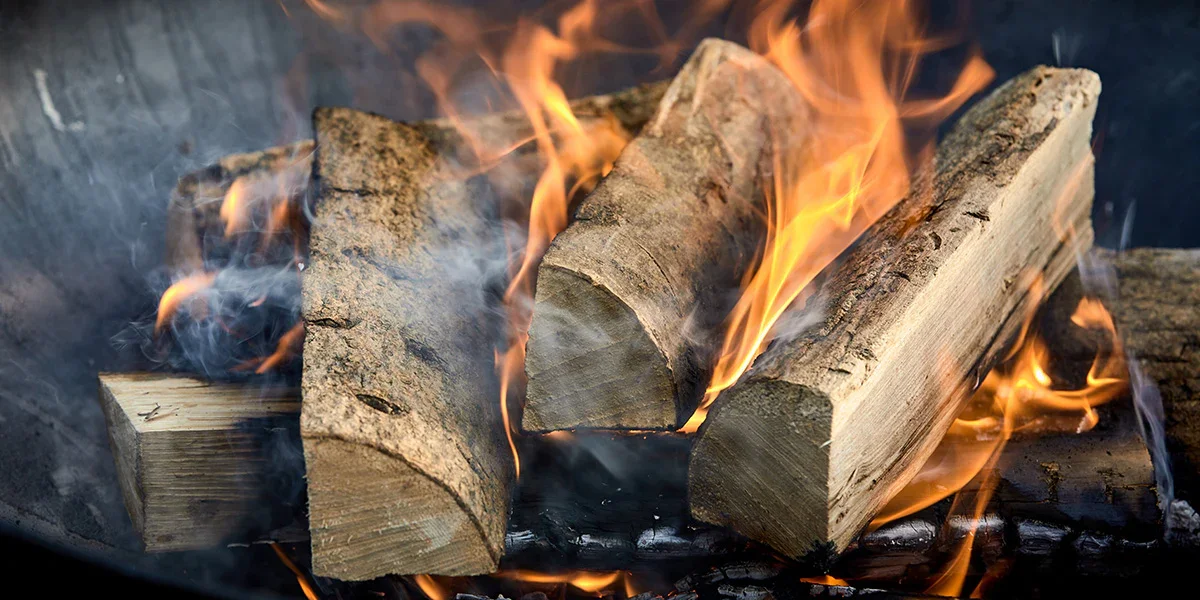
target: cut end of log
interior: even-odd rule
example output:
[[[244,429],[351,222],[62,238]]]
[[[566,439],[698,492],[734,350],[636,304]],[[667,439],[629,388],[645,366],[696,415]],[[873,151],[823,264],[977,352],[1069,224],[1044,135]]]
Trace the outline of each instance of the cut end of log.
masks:
[[[363,445],[335,439],[305,441],[305,465],[322,473],[321,477],[310,481],[310,533],[313,545],[325,550],[313,555],[313,572],[322,576],[351,581],[369,580],[381,573],[435,573],[449,575],[476,575],[495,572],[499,561],[498,551],[484,536],[480,527],[446,487],[405,462]]]
[[[266,486],[266,482],[293,468],[298,476],[303,467],[266,450],[273,446],[285,446],[291,441],[273,439],[292,430],[283,425],[295,422],[301,405],[293,390],[214,384],[186,377],[157,374],[101,374],[99,378],[100,400],[108,425],[109,436],[126,507],[147,551],[176,551],[208,548],[284,525],[290,514],[274,514],[299,489],[286,492]]]
[[[522,426],[529,431],[547,431],[577,427],[581,422],[592,428],[631,429],[667,429],[675,427],[677,416],[674,406],[659,399],[675,397],[674,383],[660,351],[646,333],[633,311],[608,289],[592,283],[579,273],[551,265],[544,265],[540,270],[530,337],[540,341],[531,346],[526,359],[526,371],[529,376],[528,395],[546,400],[526,405]]]
[[[804,556],[817,543],[837,537],[830,527],[828,473],[833,407],[828,397],[814,390],[769,380],[763,380],[730,389],[714,409],[705,428],[720,428],[716,433],[706,433],[704,452],[693,454],[690,470],[700,473],[706,483],[688,487],[693,516],[702,521],[732,527],[753,540],[771,540],[776,550],[794,557]],[[775,443],[786,438],[800,443]],[[740,468],[744,464],[754,464],[753,468]]]
[[[528,388],[524,426],[531,430],[590,428],[668,429],[678,427],[701,401],[710,365],[709,355],[747,267],[755,255],[764,230],[761,168],[774,148],[800,145],[807,135],[808,106],[788,77],[767,59],[734,43],[712,39],[703,41],[668,88],[654,116],[639,135],[627,145],[611,171],[580,205],[574,222],[553,240],[541,264],[527,352]]]
[[[1018,328],[1030,303],[1041,299],[1028,291],[1035,274],[1051,292],[1092,242],[1090,215],[1094,186],[1089,134],[1101,83],[1091,71],[1038,67],[1004,84],[970,110],[939,146],[935,166],[920,177],[930,178],[932,204],[920,193],[912,193],[864,234],[862,241],[831,269],[809,306],[827,306],[821,325],[770,348],[743,379],[719,398],[701,430],[691,460],[689,491],[694,516],[722,523],[795,558],[826,542],[842,550],[893,494],[907,483],[941,440],[961,405]],[[813,397],[828,398],[829,414],[811,409]],[[806,414],[823,414],[810,423]]]

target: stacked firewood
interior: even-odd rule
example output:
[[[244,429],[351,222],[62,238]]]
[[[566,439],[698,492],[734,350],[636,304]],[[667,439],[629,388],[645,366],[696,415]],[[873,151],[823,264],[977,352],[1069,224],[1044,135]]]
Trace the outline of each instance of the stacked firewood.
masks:
[[[295,518],[294,509],[262,517],[263,494],[276,486],[304,489],[314,574],[360,581],[390,574],[476,575],[530,562],[621,569],[647,561],[775,554],[815,565],[822,553],[842,553],[847,575],[872,582],[901,580],[945,548],[943,515],[932,509],[866,534],[866,523],[917,471],[945,434],[963,401],[1008,347],[1036,296],[1020,281],[1035,272],[1049,291],[1058,287],[1091,243],[1092,159],[1089,137],[1101,83],[1089,71],[1038,67],[1001,86],[963,115],[905,197],[820,277],[818,324],[776,344],[718,401],[695,437],[675,434],[700,403],[730,291],[751,267],[762,235],[762,172],[772,144],[811,145],[803,125],[809,107],[793,85],[767,60],[729,42],[705,41],[673,81],[572,103],[584,127],[616,127],[631,140],[611,171],[577,208],[573,222],[551,245],[540,266],[527,352],[527,394],[520,454],[555,456],[517,481],[493,362],[501,330],[493,291],[504,284],[480,262],[507,255],[492,181],[464,175],[465,141],[448,122],[401,123],[350,109],[318,108],[309,189],[313,217],[302,271],[303,372],[299,391],[141,375],[102,375],[102,397],[131,515],[149,548],[172,549],[272,535]],[[1072,552],[1083,561],[1093,538],[1103,548],[1154,543],[1144,531],[1158,519],[1149,455],[1133,433],[1115,428],[1080,440],[1064,458],[1061,441],[1021,440],[999,495],[995,554]],[[239,176],[285,169],[273,156],[306,156],[308,145],[250,155],[184,179],[173,200],[170,255],[176,268],[203,269],[219,205],[198,198],[223,194]],[[563,430],[610,430],[585,435],[598,462],[630,488],[546,498],[573,475],[559,470]],[[512,114],[484,117],[475,129],[518,140],[529,124]],[[304,462],[281,463],[263,449],[301,446]],[[605,500],[621,499],[626,509],[580,525],[579,515],[604,515]],[[529,158],[519,149],[503,159],[518,171]],[[286,493],[275,504],[305,504]]]

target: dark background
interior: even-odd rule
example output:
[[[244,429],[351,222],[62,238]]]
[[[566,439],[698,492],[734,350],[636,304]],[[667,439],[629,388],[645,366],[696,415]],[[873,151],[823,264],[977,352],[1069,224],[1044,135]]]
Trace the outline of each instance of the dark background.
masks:
[[[164,242],[164,208],[177,177],[232,152],[250,151],[308,136],[308,112],[317,104],[347,104],[404,120],[430,116],[433,107],[406,71],[411,57],[381,54],[362,39],[315,19],[302,3],[265,0],[0,2],[0,520],[40,537],[190,580],[263,585],[267,575],[236,575],[245,556],[225,551],[142,558],[123,508],[95,394],[95,372],[128,368],[142,361],[136,349],[119,343],[127,323],[152,313]],[[973,3],[968,28],[1002,81],[1038,63],[1086,67],[1101,74],[1104,88],[1096,123],[1098,151],[1095,215],[1101,245],[1200,246],[1200,205],[1194,197],[1200,185],[1200,8],[1197,4],[1119,0],[1016,0]],[[576,73],[565,80],[571,95],[608,91],[669,75],[670,71],[651,72],[653,60],[597,61],[592,74]],[[668,25],[689,12],[687,2],[658,3]],[[419,47],[429,36],[414,32],[409,41]],[[517,14],[507,2],[496,13]],[[719,22],[707,33],[722,34]]]

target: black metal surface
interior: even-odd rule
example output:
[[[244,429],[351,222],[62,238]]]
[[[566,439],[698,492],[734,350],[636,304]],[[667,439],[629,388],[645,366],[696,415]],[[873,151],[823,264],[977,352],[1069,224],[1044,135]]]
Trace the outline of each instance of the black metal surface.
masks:
[[[141,365],[135,348],[113,347],[112,338],[128,321],[151,311],[154,299],[148,280],[162,262],[165,199],[178,176],[231,152],[254,150],[308,136],[308,113],[315,104],[347,104],[399,118],[429,117],[431,106],[406,73],[408,57],[383,56],[362,39],[320,22],[300,2],[195,0],[191,1],[0,2],[0,519],[32,533],[197,581],[233,581],[254,587],[243,557],[222,551],[160,558],[141,557],[123,508],[95,394],[95,372]],[[1121,222],[1136,199],[1136,218],[1125,239],[1137,245],[1200,246],[1200,204],[1193,200],[1200,183],[1200,104],[1200,8],[1195,3],[1019,0],[976,3],[972,26],[1000,81],[1038,63],[1061,63],[1092,68],[1101,74],[1105,86],[1098,119],[1097,216],[1103,243],[1114,246],[1122,237]],[[604,78],[569,83],[574,94],[611,90],[636,82],[629,69],[610,68]],[[662,2],[665,17],[685,11],[686,2]]]

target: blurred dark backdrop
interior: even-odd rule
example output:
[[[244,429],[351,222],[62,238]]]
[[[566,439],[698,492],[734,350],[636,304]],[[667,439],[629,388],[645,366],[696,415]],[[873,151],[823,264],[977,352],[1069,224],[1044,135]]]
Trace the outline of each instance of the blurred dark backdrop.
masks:
[[[308,114],[315,104],[346,104],[406,120],[429,116],[434,109],[407,71],[412,57],[382,54],[360,37],[318,20],[297,0],[155,2],[147,0],[0,2],[0,519],[42,537],[190,579],[265,586],[263,573],[237,575],[244,558],[224,552],[141,558],[120,498],[95,391],[96,371],[128,369],[145,361],[135,350],[114,343],[114,336],[130,321],[153,311],[152,276],[161,266],[166,199],[178,176],[228,153],[254,150],[308,136]],[[1087,67],[1100,73],[1104,87],[1097,122],[1098,145],[1096,219],[1101,245],[1200,246],[1200,100],[1200,7],[1194,2],[1107,0],[995,0],[970,4],[968,28],[1002,81],[1038,63]],[[669,75],[669,69],[651,73],[652,59],[627,58],[596,60],[591,74],[574,73],[564,82],[572,95],[605,91]],[[676,23],[689,13],[689,2],[662,1],[658,6],[665,22]],[[480,3],[506,17],[523,8],[509,3]],[[718,35],[735,26],[736,17],[704,32]],[[408,41],[417,47],[428,42],[429,34],[413,33]]]

